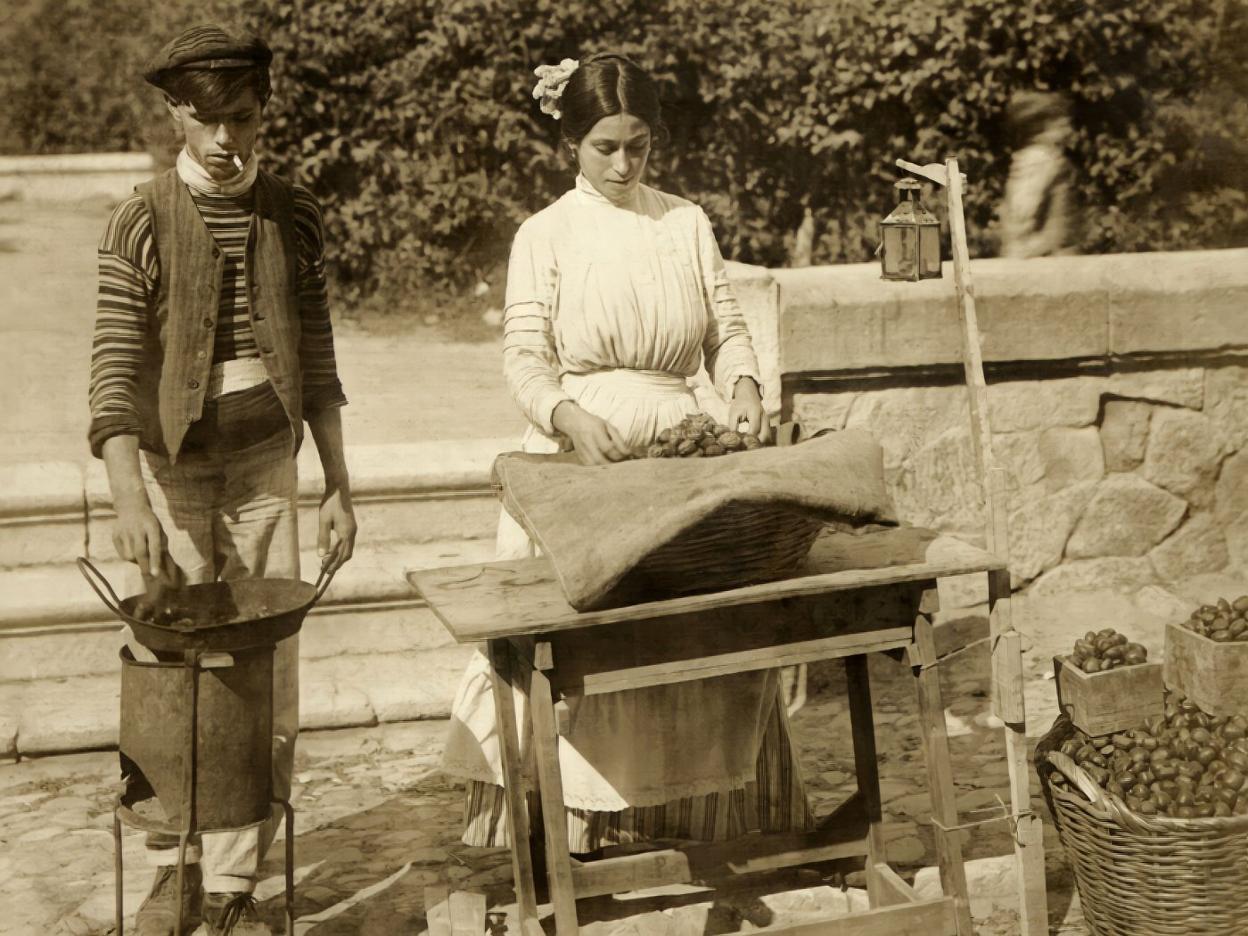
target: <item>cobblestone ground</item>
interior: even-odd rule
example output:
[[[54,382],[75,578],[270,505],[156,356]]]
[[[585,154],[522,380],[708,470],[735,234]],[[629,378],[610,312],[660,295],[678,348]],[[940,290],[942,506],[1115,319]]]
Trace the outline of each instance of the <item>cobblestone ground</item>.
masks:
[[[297,932],[317,936],[416,934],[425,929],[423,889],[438,882],[487,893],[497,933],[513,898],[506,852],[465,848],[457,840],[462,791],[436,771],[444,723],[426,722],[312,733],[302,737],[297,770]],[[112,931],[113,882],[110,804],[117,755],[102,752],[25,761],[0,768],[0,930],[14,934],[104,934]],[[629,902],[603,897],[579,905],[589,936],[630,933],[729,933],[793,919],[845,896],[838,892],[842,882],[809,870],[781,872],[760,880],[680,897],[680,908],[663,913],[654,899]],[[890,859],[904,876],[935,862],[915,705],[908,668],[880,656],[871,666]],[[987,655],[982,645],[944,662],[941,677],[950,708],[951,744],[963,814],[1008,798],[1001,731],[987,726]],[[811,672],[811,699],[793,721],[814,804],[822,814],[853,790],[852,748],[840,664],[829,664]],[[1050,907],[1055,933],[1081,933],[1056,835],[1048,828]],[[1018,932],[1011,895],[979,895],[972,906],[981,933],[995,936]],[[142,862],[140,834],[124,837],[126,912],[133,914],[151,879]],[[281,849],[276,845],[265,864],[258,894],[264,914],[276,927],[281,921]],[[970,859],[1009,854],[1009,827],[996,824],[973,829],[965,851]]]

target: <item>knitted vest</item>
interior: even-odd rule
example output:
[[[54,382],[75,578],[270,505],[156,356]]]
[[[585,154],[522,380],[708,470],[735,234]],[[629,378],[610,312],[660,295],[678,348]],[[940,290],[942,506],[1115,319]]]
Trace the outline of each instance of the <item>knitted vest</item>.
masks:
[[[160,265],[154,317],[148,332],[147,360],[154,364],[141,372],[138,399],[144,428],[142,446],[175,461],[188,426],[201,417],[212,363],[219,295],[224,271],[224,255],[215,242],[184,183],[172,169],[137,187],[148,209]],[[300,329],[297,282],[298,261],[291,186],[270,173],[260,171],[254,189],[254,211],[244,264],[251,325],[267,373],[291,423],[295,452],[302,438],[301,372],[299,355]]]

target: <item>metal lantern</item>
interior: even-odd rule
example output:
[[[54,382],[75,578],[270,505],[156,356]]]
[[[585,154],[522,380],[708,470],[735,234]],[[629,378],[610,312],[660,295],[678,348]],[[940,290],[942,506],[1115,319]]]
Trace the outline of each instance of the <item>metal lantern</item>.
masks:
[[[923,278],[941,278],[941,253],[940,224],[936,217],[923,205],[918,196],[922,183],[912,179],[902,179],[894,187],[903,193],[903,200],[879,225],[880,246],[879,251],[882,263],[882,278],[887,280],[916,281]]]

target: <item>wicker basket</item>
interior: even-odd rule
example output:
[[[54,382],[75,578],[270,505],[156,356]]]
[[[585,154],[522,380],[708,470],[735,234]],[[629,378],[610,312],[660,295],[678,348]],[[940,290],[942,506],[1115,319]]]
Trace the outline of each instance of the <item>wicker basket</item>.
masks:
[[[732,588],[783,577],[794,570],[806,556],[818,535],[829,524],[808,515],[770,505],[735,504],[728,506],[690,528],[677,540],[671,541],[648,555],[626,577],[625,587],[637,588],[653,594],[671,595]]]
[[[1074,734],[1074,726],[1062,715],[1037,747],[1036,765],[1044,794],[1075,876],[1087,929],[1095,936],[1225,936],[1248,933],[1248,816],[1188,819],[1139,815],[1099,787],[1073,760],[1059,751],[1061,743]],[[1052,785],[1052,773],[1060,773],[1081,792]]]

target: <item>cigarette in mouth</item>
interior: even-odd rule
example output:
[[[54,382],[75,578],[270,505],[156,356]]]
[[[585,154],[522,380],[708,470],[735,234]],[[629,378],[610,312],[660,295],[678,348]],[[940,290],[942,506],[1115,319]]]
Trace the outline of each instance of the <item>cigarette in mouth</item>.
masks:
[[[232,157],[232,162],[239,172],[244,171],[244,164],[240,157],[236,153]]]

